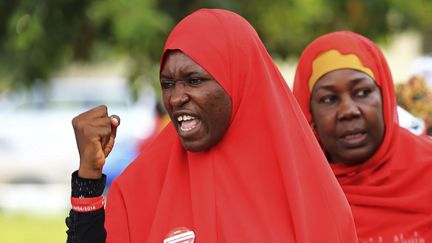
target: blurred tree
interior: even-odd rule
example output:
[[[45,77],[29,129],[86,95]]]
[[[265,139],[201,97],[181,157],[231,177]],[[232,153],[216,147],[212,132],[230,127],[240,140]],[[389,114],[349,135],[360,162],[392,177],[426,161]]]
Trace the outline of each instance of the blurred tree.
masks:
[[[104,0],[99,1],[94,1],[88,10],[88,15],[98,30],[104,30],[104,34],[98,40],[93,51],[93,57],[100,59],[105,59],[110,55],[127,57],[131,60],[128,63],[128,80],[136,99],[143,83],[152,83],[154,86],[159,84],[156,69],[158,65],[158,61],[164,44],[163,40],[166,36],[173,23],[172,19],[164,12],[157,9],[156,2],[152,0]]]
[[[424,35],[429,34],[428,28],[432,28],[432,0],[412,0],[408,2],[404,0],[384,0],[380,1],[372,0],[275,0],[264,2],[260,0],[240,0],[234,1],[224,0],[220,1],[212,0],[159,0],[159,7],[170,14],[176,22],[192,11],[203,6],[210,8],[223,8],[232,10],[240,14],[250,21],[262,38],[272,55],[281,57],[298,56],[307,44],[321,34],[333,31],[347,29],[363,34],[376,41],[385,42],[389,34],[397,33],[409,29],[419,30]]]
[[[84,11],[88,6],[88,1],[65,0],[63,1],[2,1],[0,9],[1,22],[0,33],[0,83],[6,83],[15,88],[29,87],[38,80],[45,81],[47,80],[52,70],[74,57],[78,58],[86,55],[85,47],[77,45],[86,43],[85,38],[89,38],[88,34],[93,34]]]
[[[419,30],[426,38],[425,51],[432,51],[432,0],[381,0],[274,0],[265,2],[257,0],[77,0],[22,0],[18,1],[0,1],[0,91],[10,86],[17,88],[29,87],[37,82],[49,80],[51,72],[73,61],[97,61],[120,57],[128,60],[130,86],[137,91],[142,81],[157,83],[157,70],[158,62],[165,38],[172,26],[187,14],[201,7],[230,9],[244,16],[255,27],[273,56],[278,57],[298,56],[305,46],[319,35],[335,30],[348,29],[361,33],[376,41],[385,40],[388,34],[410,29]]]
[[[262,36],[270,51],[283,58],[291,55],[298,56],[307,44],[320,35],[337,30],[351,30],[367,36],[375,40],[383,40],[392,31],[387,20],[387,14],[392,9],[388,1],[363,0],[281,0],[268,1],[264,4],[258,0],[241,0],[243,6],[239,10],[245,16],[249,17],[253,25],[256,26],[257,30]]]
[[[25,0],[21,1],[0,1],[0,92],[8,87],[13,89],[29,88],[36,82],[47,82],[53,71],[73,61],[90,61],[105,60],[115,56],[130,57],[129,73],[132,87],[137,83],[133,80],[138,80],[145,72],[159,57],[165,35],[172,24],[171,19],[164,13],[158,10],[153,0],[92,0],[54,0],[38,1]]]
[[[391,2],[392,10],[389,16],[390,17],[389,22],[390,25],[397,25],[396,27],[400,29],[412,28],[418,30],[422,33],[423,39],[423,51],[426,53],[432,54],[432,1],[428,0],[412,0],[408,2],[404,0],[388,0]]]
[[[285,57],[289,55],[298,55],[307,43],[318,35],[324,32],[323,23],[330,22],[329,15],[329,8],[326,4],[326,0],[289,0],[291,1],[281,0],[269,1],[264,4],[258,0],[242,0],[238,10],[244,16],[255,26],[269,50],[273,55],[277,55],[281,57]]]

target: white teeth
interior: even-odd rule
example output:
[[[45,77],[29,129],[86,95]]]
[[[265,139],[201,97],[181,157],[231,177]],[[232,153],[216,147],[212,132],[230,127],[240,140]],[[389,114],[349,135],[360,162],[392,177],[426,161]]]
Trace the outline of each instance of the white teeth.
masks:
[[[193,129],[194,128],[196,127],[185,128],[181,127],[179,128],[183,131],[189,131]]]
[[[183,116],[178,116],[177,120],[180,122],[183,121],[191,120],[195,119],[194,117],[187,115],[181,115]]]
[[[183,116],[183,120],[191,120],[195,119],[195,118],[188,115],[184,115],[186,116]]]

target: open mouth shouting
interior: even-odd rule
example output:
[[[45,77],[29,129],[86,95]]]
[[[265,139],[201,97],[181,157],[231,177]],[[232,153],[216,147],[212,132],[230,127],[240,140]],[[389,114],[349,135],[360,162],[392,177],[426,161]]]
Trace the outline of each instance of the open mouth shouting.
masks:
[[[188,115],[181,115],[177,117],[177,120],[180,125],[180,130],[184,132],[187,132],[192,130],[197,126],[198,122],[195,117]]]
[[[198,132],[201,121],[196,117],[191,115],[185,114],[181,114],[176,117],[176,121],[177,130],[180,136],[184,138],[191,138],[196,135],[197,131]]]

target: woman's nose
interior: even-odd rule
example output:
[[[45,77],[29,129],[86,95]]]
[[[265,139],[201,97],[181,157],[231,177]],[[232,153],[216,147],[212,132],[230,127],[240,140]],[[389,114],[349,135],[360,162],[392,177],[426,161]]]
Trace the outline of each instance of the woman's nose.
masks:
[[[172,90],[170,97],[170,104],[174,107],[182,106],[184,104],[188,102],[190,98],[187,92],[185,83],[180,81],[176,81],[176,83]]]
[[[338,120],[349,120],[354,119],[360,117],[361,113],[358,104],[351,98],[343,98],[345,99],[341,99],[340,105],[339,107],[337,116]]]

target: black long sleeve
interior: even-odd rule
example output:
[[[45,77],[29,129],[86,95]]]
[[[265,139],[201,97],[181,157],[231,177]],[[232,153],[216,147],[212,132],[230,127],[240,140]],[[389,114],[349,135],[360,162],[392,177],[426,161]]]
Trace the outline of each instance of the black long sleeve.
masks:
[[[67,243],[105,243],[106,239],[106,231],[104,227],[105,217],[104,207],[96,211],[83,213],[70,210],[69,215],[66,219],[66,224],[68,228],[67,233]],[[106,177],[104,174],[101,179],[96,180],[92,179],[84,179],[79,177],[76,170],[72,175],[71,185],[72,189],[71,197],[96,197],[102,195],[106,182]]]

